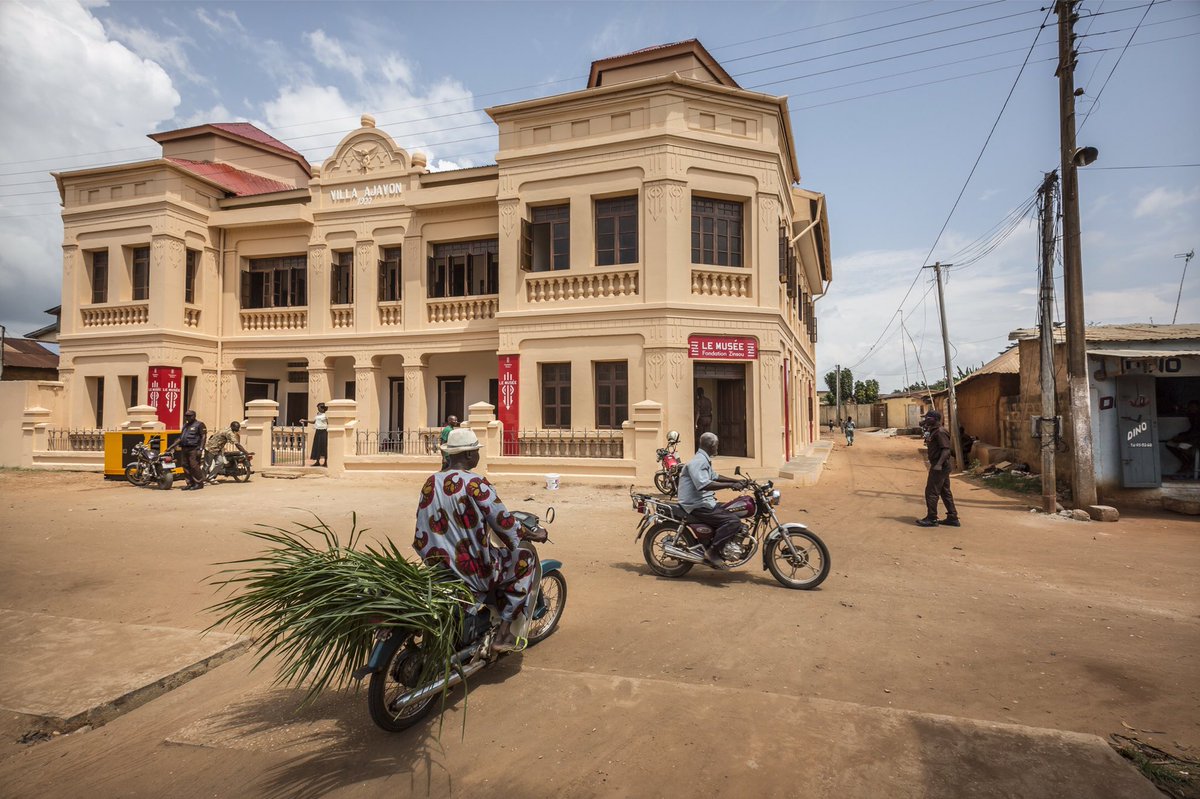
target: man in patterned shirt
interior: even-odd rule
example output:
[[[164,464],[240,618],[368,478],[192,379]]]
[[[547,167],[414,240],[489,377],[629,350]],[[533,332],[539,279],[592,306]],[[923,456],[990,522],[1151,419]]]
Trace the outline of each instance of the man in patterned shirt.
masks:
[[[497,608],[502,622],[493,645],[493,652],[511,651],[517,644],[511,629],[512,622],[525,606],[535,573],[534,552],[520,546],[522,538],[541,543],[548,538],[544,529],[529,533],[506,508],[487,479],[471,471],[478,465],[481,444],[472,430],[455,428],[441,448],[449,460],[448,468],[431,475],[421,489],[413,547],[427,565],[444,567],[452,571],[468,585],[479,600]]]

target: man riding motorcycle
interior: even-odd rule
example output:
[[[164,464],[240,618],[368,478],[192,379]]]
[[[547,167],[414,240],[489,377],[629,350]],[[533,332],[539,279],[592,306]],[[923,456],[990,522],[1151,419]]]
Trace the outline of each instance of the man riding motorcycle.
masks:
[[[526,604],[536,570],[533,550],[521,547],[523,538],[539,543],[547,540],[547,530],[526,531],[500,500],[496,491],[486,478],[471,471],[478,465],[480,444],[474,432],[468,429],[454,428],[440,448],[448,460],[448,467],[430,476],[421,490],[413,546],[426,565],[444,567],[452,571],[470,587],[478,600],[497,608],[501,621],[492,649],[494,654],[519,648],[517,639],[511,628],[512,622]],[[492,545],[493,537],[499,540],[500,546]]]
[[[739,489],[745,486],[744,480],[722,477],[712,467],[712,458],[718,453],[719,439],[714,433],[707,432],[700,435],[698,452],[683,468],[680,474],[678,492],[678,501],[688,513],[698,521],[714,528],[713,540],[705,552],[705,561],[715,569],[728,570],[728,566],[721,554],[721,549],[725,542],[735,535],[741,527],[741,520],[731,512],[718,505],[713,491],[720,489]]]
[[[232,421],[228,427],[209,437],[205,445],[204,460],[204,471],[208,482],[215,482],[218,475],[225,470],[226,460],[223,453],[228,444],[233,444],[249,461],[251,454],[240,443],[240,422]]]

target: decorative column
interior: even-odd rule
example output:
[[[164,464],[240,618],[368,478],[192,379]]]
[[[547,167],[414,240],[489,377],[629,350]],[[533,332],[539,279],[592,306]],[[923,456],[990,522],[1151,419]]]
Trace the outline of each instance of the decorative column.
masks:
[[[244,399],[245,369],[227,368],[222,372],[220,385],[218,391],[218,398],[217,419],[229,414],[240,414],[244,412]]]
[[[73,244],[63,245],[63,260],[61,306],[63,310],[60,316],[60,334],[70,335],[77,332],[80,326],[79,305],[91,304],[91,297],[80,248]]]
[[[345,472],[347,456],[355,454],[356,448],[357,414],[356,400],[329,400],[327,409],[328,433],[327,472],[333,476],[342,476]]]
[[[522,305],[522,294],[524,278],[520,265],[521,253],[521,242],[524,213],[523,205],[518,197],[511,197],[498,200],[499,233],[498,244],[499,272],[499,311],[514,310]],[[506,176],[505,183],[511,183],[513,179]]]
[[[645,375],[645,399],[654,401],[660,406],[662,413],[662,423],[665,430],[677,430],[683,438],[684,446],[691,447],[694,429],[694,418],[691,373],[691,368],[685,347],[649,346],[660,342],[648,340],[648,345],[644,351]]]
[[[193,406],[197,412],[200,419],[212,420],[211,424],[217,424],[224,426],[226,421],[217,404],[218,392],[218,385],[217,372],[215,368],[202,368],[191,400]],[[240,402],[235,413],[241,413]]]
[[[778,251],[778,240],[780,217],[780,204],[776,193],[759,192],[756,196],[756,201],[749,219],[745,220],[743,245],[747,256],[744,261],[747,267],[755,269],[757,278],[755,287],[756,303],[759,307],[781,308],[780,299],[781,293],[786,300],[786,287],[779,282]],[[783,308],[785,316],[788,312]]]
[[[150,261],[149,312],[149,326],[155,328],[184,329],[183,315],[185,246],[183,239],[172,235],[154,235],[152,239]]]
[[[328,332],[331,328],[330,311],[330,301],[331,281],[328,265],[330,259],[328,249],[323,242],[310,241],[307,258],[307,331],[312,334],[320,334]]]
[[[334,370],[326,365],[326,360],[322,355],[309,359],[307,371],[308,375],[308,402],[307,419],[313,419],[317,412],[317,403],[327,403],[332,399],[331,384]]]
[[[662,406],[658,403],[650,400],[644,400],[633,405],[631,409],[634,438],[633,453],[626,449],[623,457],[636,461],[636,478],[640,483],[649,484],[658,468],[656,452],[664,438]]]
[[[244,435],[244,445],[247,450],[255,453],[261,466],[260,470],[272,465],[272,435],[274,423],[279,413],[279,405],[276,401],[263,399],[264,400],[253,400],[246,404],[246,423],[243,427]]]
[[[690,298],[691,278],[690,215],[687,211],[688,185],[684,180],[662,179],[644,182],[643,193],[645,209],[641,216],[644,224],[643,247],[640,257],[643,268],[642,277],[643,285],[642,292],[646,302],[682,301]]]
[[[429,426],[428,407],[426,388],[426,378],[427,366],[418,362],[411,364],[406,356],[404,367],[404,429],[414,431]]]
[[[359,331],[363,332],[374,330],[378,325],[377,313],[378,291],[378,252],[373,240],[359,240],[355,246],[353,287],[354,309],[354,325],[343,332]]]
[[[371,360],[362,361],[355,359],[355,393],[357,418],[360,429],[373,432],[387,429],[387,423],[381,419],[379,393],[379,367],[374,365]]]

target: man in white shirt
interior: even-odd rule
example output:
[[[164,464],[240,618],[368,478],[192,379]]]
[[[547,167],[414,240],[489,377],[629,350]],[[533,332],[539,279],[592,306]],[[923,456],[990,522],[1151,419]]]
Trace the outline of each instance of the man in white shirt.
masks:
[[[698,521],[714,528],[713,539],[705,554],[706,562],[714,568],[725,571],[729,568],[721,554],[721,546],[738,532],[742,523],[734,514],[718,505],[714,494],[715,490],[727,488],[738,489],[744,486],[743,480],[724,477],[718,474],[712,466],[712,457],[718,453],[719,439],[714,433],[706,432],[700,436],[699,449],[696,454],[682,469],[679,480],[678,497],[680,503],[689,514]]]

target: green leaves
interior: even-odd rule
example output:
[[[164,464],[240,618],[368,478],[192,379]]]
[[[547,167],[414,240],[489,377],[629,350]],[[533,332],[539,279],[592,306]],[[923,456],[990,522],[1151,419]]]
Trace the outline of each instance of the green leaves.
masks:
[[[273,655],[282,660],[276,679],[280,684],[309,686],[306,703],[327,688],[345,685],[354,671],[368,661],[376,626],[402,627],[405,634],[421,635],[422,646],[435,671],[448,670],[462,626],[463,614],[475,601],[468,588],[447,571],[412,562],[390,540],[378,545],[363,544],[355,515],[344,544],[335,531],[314,515],[315,524],[296,523],[293,530],[261,524],[245,532],[268,545],[257,557],[220,564],[228,567],[210,578],[214,584],[233,595],[207,609],[220,615],[208,629],[226,627],[256,638],[259,655],[256,667]]]

